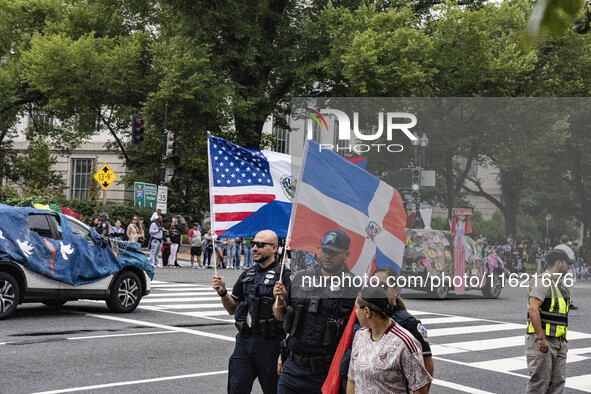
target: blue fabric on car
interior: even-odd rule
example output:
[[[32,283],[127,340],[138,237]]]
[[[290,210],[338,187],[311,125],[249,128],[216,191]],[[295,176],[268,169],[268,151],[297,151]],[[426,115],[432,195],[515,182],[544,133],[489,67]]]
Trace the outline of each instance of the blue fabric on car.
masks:
[[[125,243],[128,249],[117,257],[107,240],[106,247],[102,247],[103,239],[94,229],[90,229],[91,239],[86,239],[73,233],[67,217],[59,213],[55,213],[59,219],[62,235],[62,240],[41,236],[37,232],[29,230],[28,214],[33,213],[50,214],[50,211],[24,207],[16,207],[0,204],[0,259],[7,260],[12,260],[32,271],[52,279],[75,286],[92,283],[118,272],[128,266],[134,266],[146,272],[152,280],[154,276],[154,268],[141,250],[139,244],[134,242]]]

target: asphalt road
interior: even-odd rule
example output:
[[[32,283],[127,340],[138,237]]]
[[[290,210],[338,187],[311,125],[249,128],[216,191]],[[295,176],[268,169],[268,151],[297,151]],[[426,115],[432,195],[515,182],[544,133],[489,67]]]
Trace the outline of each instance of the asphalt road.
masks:
[[[62,309],[51,309],[41,304],[21,304],[12,318],[0,322],[0,393],[76,392],[107,393],[221,393],[226,392],[227,362],[233,349],[236,330],[210,285],[213,270],[194,270],[185,267],[173,269],[163,268],[157,270],[151,294],[142,300],[139,308],[132,314],[109,314],[104,302],[84,301],[67,303]],[[523,392],[527,381],[524,352],[525,289],[506,287],[498,300],[485,300],[478,291],[463,300],[456,297],[443,301],[428,299],[425,295],[409,291],[404,293],[409,309],[414,312],[428,329],[435,360],[435,379],[431,393],[506,393]],[[577,284],[575,295],[580,308],[569,315],[569,352],[567,368],[567,393],[591,392],[591,329],[588,316],[591,309],[591,281],[582,281]],[[241,271],[235,270],[221,270],[231,288]],[[255,381],[253,392],[260,393],[260,388]]]

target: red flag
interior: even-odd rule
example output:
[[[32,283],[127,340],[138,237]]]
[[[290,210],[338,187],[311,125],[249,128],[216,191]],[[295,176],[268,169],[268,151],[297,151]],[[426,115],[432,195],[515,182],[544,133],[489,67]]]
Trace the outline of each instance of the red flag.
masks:
[[[339,373],[342,358],[345,351],[351,348],[353,333],[354,332],[353,327],[356,321],[356,307],[354,307],[335,353],[326,379],[322,387],[322,394],[338,394],[341,383],[341,377]]]

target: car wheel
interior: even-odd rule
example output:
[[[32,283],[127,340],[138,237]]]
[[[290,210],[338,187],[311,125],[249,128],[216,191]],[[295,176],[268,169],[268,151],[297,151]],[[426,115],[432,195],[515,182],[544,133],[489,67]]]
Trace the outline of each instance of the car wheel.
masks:
[[[431,293],[435,298],[442,300],[447,298],[449,294],[449,287],[445,286],[437,286],[439,287],[435,287]]]
[[[20,291],[18,283],[14,277],[8,273],[0,272],[0,320],[5,319],[12,315],[16,309],[20,299]]]
[[[482,288],[482,293],[485,298],[494,299],[498,298],[502,290],[503,281],[501,275],[494,275],[492,285],[490,282],[490,277],[486,282],[485,287]]]
[[[114,313],[130,313],[136,309],[142,297],[142,285],[138,277],[135,273],[128,271],[124,271],[117,276],[110,290],[110,296],[106,302],[110,311]]]
[[[66,300],[54,299],[51,299],[41,302],[45,305],[51,308],[59,308],[63,306],[67,301]]]

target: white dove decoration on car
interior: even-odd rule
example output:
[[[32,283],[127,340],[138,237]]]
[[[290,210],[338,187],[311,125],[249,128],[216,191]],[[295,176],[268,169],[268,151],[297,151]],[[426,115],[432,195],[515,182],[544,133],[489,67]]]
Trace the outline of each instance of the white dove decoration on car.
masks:
[[[71,246],[71,244],[64,245],[63,241],[60,241],[60,249],[62,256],[62,257],[64,260],[68,260],[68,259],[67,255],[72,254],[74,251]]]
[[[34,249],[33,245],[28,241],[21,241],[17,239],[17,242],[20,248],[25,256],[28,257],[32,254],[32,250]]]

